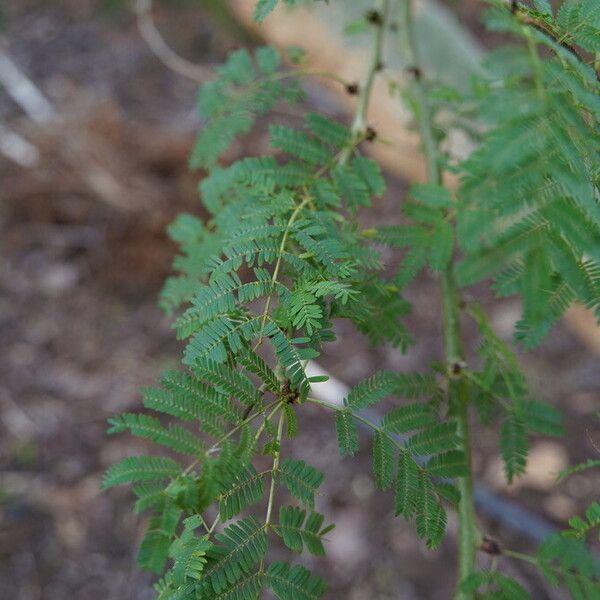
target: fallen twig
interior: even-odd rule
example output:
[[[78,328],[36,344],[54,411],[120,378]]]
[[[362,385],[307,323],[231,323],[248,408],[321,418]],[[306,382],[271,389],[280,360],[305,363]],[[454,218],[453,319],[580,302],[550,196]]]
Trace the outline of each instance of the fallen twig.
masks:
[[[136,0],[133,5],[137,20],[137,24],[141,35],[151,50],[160,61],[171,70],[187,78],[197,82],[202,83],[212,78],[213,75],[211,70],[207,68],[193,63],[183,58],[173,51],[167,44],[156,27],[152,14],[152,0]]]

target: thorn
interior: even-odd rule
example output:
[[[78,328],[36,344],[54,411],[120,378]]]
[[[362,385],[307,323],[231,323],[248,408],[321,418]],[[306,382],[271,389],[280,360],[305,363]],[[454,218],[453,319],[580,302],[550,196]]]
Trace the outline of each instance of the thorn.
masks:
[[[381,14],[377,10],[371,9],[365,13],[365,18],[369,23],[380,27],[383,23],[383,19]]]
[[[380,61],[376,64],[375,68],[376,72],[378,72],[382,71],[385,67],[384,63],[381,61]]]
[[[492,539],[487,536],[484,536],[482,542],[480,546],[480,550],[488,554],[496,556],[502,554],[502,550],[498,542]]]
[[[457,361],[453,363],[452,364],[450,368],[450,369],[452,376],[457,377],[461,375],[463,371],[467,368],[467,365],[465,361]]]
[[[359,85],[356,83],[346,84],[346,92],[350,95],[357,95],[359,91]]]
[[[249,405],[244,412],[243,416],[242,417],[242,421],[245,421],[249,416],[251,412],[255,405],[254,403],[250,405]]]
[[[406,67],[406,71],[416,79],[419,80],[422,76],[422,72],[420,68],[416,66],[409,66],[411,67]]]

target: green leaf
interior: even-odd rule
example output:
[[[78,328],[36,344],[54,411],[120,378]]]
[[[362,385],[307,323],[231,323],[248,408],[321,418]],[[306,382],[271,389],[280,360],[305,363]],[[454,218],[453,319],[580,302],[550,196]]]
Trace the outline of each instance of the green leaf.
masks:
[[[279,600],[317,600],[322,597],[326,590],[326,586],[322,580],[300,565],[292,566],[286,563],[280,562],[275,562],[268,566],[267,577],[268,584]]]
[[[222,491],[219,496],[219,512],[222,522],[226,521],[237,515],[250,506],[257,503],[263,498],[264,492],[264,488],[262,478],[264,474],[257,473],[256,469],[252,465],[248,465],[233,473],[221,482]]]
[[[460,447],[461,442],[456,432],[456,422],[445,422],[436,424],[412,436],[407,444],[407,448],[413,453],[421,456],[453,450]]]
[[[170,546],[180,520],[182,511],[172,504],[168,504],[160,514],[153,517],[150,521],[146,532],[139,548],[137,559],[140,566],[157,574],[162,572],[168,556]]]
[[[471,574],[461,582],[460,588],[463,592],[471,595],[478,591],[485,585],[487,597],[499,600],[531,600],[529,593],[516,581],[496,571],[479,571]],[[494,589],[493,593],[490,589],[491,585]]]
[[[324,477],[322,473],[310,465],[301,460],[289,458],[282,461],[280,468],[280,483],[299,501],[309,507],[314,506],[314,496],[317,490],[320,486]]]
[[[270,130],[270,140],[273,147],[295,156],[312,165],[322,165],[327,163],[330,158],[330,153],[318,140],[309,137],[303,133],[294,129],[280,125],[271,125]]]
[[[343,148],[350,140],[350,133],[348,129],[338,122],[330,119],[318,113],[308,113],[305,119],[306,125],[310,132],[322,142],[326,144],[331,145],[337,148]]]
[[[262,403],[262,395],[254,384],[248,377],[226,365],[222,365],[207,361],[202,364],[197,366],[194,370],[197,375],[211,384],[222,394],[234,397],[243,404],[250,407],[259,407]]]
[[[255,10],[254,15],[254,20],[260,23],[273,11],[277,4],[277,0],[258,0]]]
[[[281,60],[279,54],[274,48],[267,46],[256,49],[255,53],[256,61],[262,73],[269,75],[275,73],[281,65]]]
[[[426,466],[426,470],[431,476],[438,477],[446,477],[450,478],[461,477],[466,477],[469,473],[469,469],[464,451],[454,450],[433,456],[428,462]]]
[[[407,519],[411,518],[416,511],[419,500],[419,468],[408,452],[401,452],[399,456],[398,465],[398,473],[396,481],[395,494],[395,516],[401,515]]]
[[[435,378],[432,374],[412,373],[394,373],[395,389],[395,394],[407,399],[414,399],[426,396],[435,395],[438,391],[438,387]]]
[[[508,481],[510,484],[515,477],[524,473],[526,468],[528,448],[528,444],[525,425],[522,418],[512,411],[507,413],[503,422],[501,430],[501,449],[505,472]]]
[[[224,436],[225,423],[236,423],[239,419],[239,413],[227,398],[195,377],[174,371],[170,371],[162,375],[161,382],[165,389],[155,388],[149,388],[142,391],[145,407],[161,413],[176,417],[184,421],[199,420],[200,428],[208,434],[218,438]]]
[[[166,498],[164,485],[160,483],[140,483],[132,487],[132,490],[138,499],[134,506],[134,512],[138,513],[150,508],[159,507],[164,505]]]
[[[332,169],[332,178],[340,197],[344,199],[348,208],[354,210],[361,206],[370,206],[370,190],[363,178],[351,165],[338,165]]]
[[[204,568],[207,563],[207,552],[211,549],[212,545],[207,536],[196,537],[195,532],[198,528],[203,527],[202,521],[200,515],[193,515],[183,521],[184,529],[179,538],[174,540],[169,550],[169,555],[174,561],[174,565],[171,572],[174,584],[180,586],[184,585],[189,578],[197,581],[201,579],[203,575]]]
[[[570,476],[575,473],[590,469],[600,468],[600,459],[589,459],[582,463],[575,465],[564,470],[559,473],[556,480],[560,481]]]
[[[169,479],[177,476],[181,471],[180,463],[168,458],[148,456],[133,456],[127,457],[112,465],[105,473],[102,484],[103,489],[109,488],[114,486],[137,481],[153,481]]]
[[[353,456],[358,451],[358,431],[352,414],[349,410],[336,411],[335,423],[339,450],[340,454]]]
[[[258,376],[269,391],[276,393],[280,393],[281,384],[278,380],[274,370],[266,363],[264,359],[255,352],[248,348],[246,351],[242,351],[238,356],[238,360],[242,366],[252,373]]]
[[[436,184],[428,183],[416,184],[410,187],[409,193],[412,198],[429,206],[436,208],[451,208],[454,203],[450,191],[445,187]]]
[[[397,377],[392,373],[384,371],[380,371],[373,376],[357,384],[350,392],[348,396],[345,400],[345,404],[349,409],[356,410],[360,410],[376,403],[394,393],[397,388]]]
[[[151,416],[140,414],[126,413],[116,417],[112,417],[108,421],[111,426],[107,433],[119,433],[130,430],[133,435],[142,438],[147,439],[184,455],[197,456],[204,453],[204,446],[198,437],[184,428],[171,424],[167,427],[162,426],[159,420]]]
[[[394,480],[395,452],[394,444],[388,434],[378,430],[375,434],[373,442],[373,469],[375,476],[376,485],[379,489],[386,490],[391,488]]]
[[[562,422],[562,415],[558,410],[547,404],[534,400],[530,400],[523,405],[523,417],[527,428],[534,431],[547,435],[554,436],[560,436],[564,435],[564,430]]]
[[[140,567],[150,571],[158,575],[162,573],[164,570],[172,540],[170,536],[165,535],[158,531],[148,531],[143,538],[137,556],[137,561]]]
[[[550,15],[551,17],[552,13],[552,8],[550,3],[549,0],[533,0],[533,1],[535,8],[543,14]]]
[[[447,221],[439,221],[434,228],[429,261],[432,270],[438,272],[443,271],[451,260],[454,242],[454,235],[453,228]]]
[[[411,404],[403,406],[397,407],[393,409],[384,416],[382,423],[384,430],[390,433],[403,433],[429,427],[433,425],[437,420],[437,416],[432,406],[428,404]]]
[[[323,532],[331,531],[331,527],[322,528],[324,519],[323,515],[314,512],[307,515],[307,512],[297,507],[285,506],[280,508],[280,516],[278,525],[275,526],[275,532],[281,536],[286,546],[295,552],[301,553],[305,547],[312,554],[319,556],[324,556],[325,552],[322,540]]]
[[[209,561],[204,570],[204,574],[210,581],[212,588],[217,595],[241,579],[243,575],[251,573],[254,566],[258,564],[265,556],[267,549],[267,538],[264,526],[255,517],[248,517],[228,526],[222,533],[216,535],[219,545],[213,546],[207,554]]]
[[[416,526],[419,537],[425,540],[429,549],[434,549],[438,547],[442,540],[445,532],[447,517],[437,495],[434,487],[427,475],[422,472],[419,475],[419,497],[416,518]]]
[[[377,197],[381,197],[385,193],[386,187],[385,181],[379,165],[372,159],[362,156],[358,156],[352,159],[351,165],[354,170],[359,176],[367,187],[371,195]]]

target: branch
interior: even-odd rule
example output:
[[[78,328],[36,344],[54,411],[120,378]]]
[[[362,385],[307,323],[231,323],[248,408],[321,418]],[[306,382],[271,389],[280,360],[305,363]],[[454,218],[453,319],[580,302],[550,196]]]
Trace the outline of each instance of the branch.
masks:
[[[367,119],[369,106],[376,74],[383,68],[383,46],[390,8],[390,0],[377,0],[374,9],[368,12],[365,17],[375,29],[370,59],[361,84],[358,89],[358,99],[351,128],[352,133],[355,139],[360,139],[367,134]],[[340,157],[339,164],[343,164],[349,159],[353,146],[349,146]]]
[[[152,0],[135,0],[134,7],[134,11],[136,15],[138,28],[142,37],[156,57],[168,68],[182,76],[202,84],[203,83],[213,78],[213,72],[209,69],[195,64],[183,58],[176,53],[168,46],[155,25],[152,14]]]
[[[482,483],[474,483],[474,496],[478,507],[489,517],[534,543],[538,543],[550,535],[557,532],[556,528],[546,520],[516,503],[498,495]],[[312,395],[325,403],[332,409],[343,409],[343,400],[350,392],[350,387],[332,375],[316,362],[309,361],[306,368],[307,377],[320,376],[328,376],[330,380],[313,386]],[[381,422],[382,417],[374,409],[360,411],[361,415],[373,423]],[[359,427],[366,430],[372,430],[359,420]],[[405,441],[401,436],[397,436],[400,441]]]
[[[56,114],[51,104],[37,87],[33,83],[15,64],[4,52],[0,52],[0,83],[6,90],[11,97],[24,111],[32,120],[38,123],[43,124],[47,123],[55,118]]]

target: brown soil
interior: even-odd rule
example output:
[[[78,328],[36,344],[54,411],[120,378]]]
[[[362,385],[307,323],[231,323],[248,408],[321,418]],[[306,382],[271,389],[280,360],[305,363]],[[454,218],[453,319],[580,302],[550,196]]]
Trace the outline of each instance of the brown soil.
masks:
[[[33,172],[0,159],[3,202],[0,206],[0,472],[0,598],[23,600],[140,600],[152,597],[152,578],[135,567],[135,551],[145,520],[131,514],[128,490],[99,492],[102,471],[115,459],[144,444],[126,437],[106,438],[106,417],[141,404],[137,389],[152,382],[164,367],[175,365],[181,350],[155,300],[175,250],[163,230],[180,209],[202,214],[195,189],[198,175],[189,173],[185,161],[198,124],[194,112],[195,86],[165,69],[148,51],[126,12],[100,17],[89,2],[8,1],[8,53],[67,116],[62,126],[42,130],[27,123],[17,107],[0,91],[1,120],[25,133],[41,150],[41,165]],[[290,452],[315,464],[328,474],[318,506],[338,526],[330,536],[328,558],[313,563],[331,584],[328,598],[358,600],[394,598],[436,600],[449,598],[453,580],[453,553],[456,523],[450,519],[449,536],[439,553],[428,553],[416,539],[412,525],[393,518],[391,495],[374,492],[366,438],[356,460],[338,459],[330,419],[311,406],[302,411],[302,434],[290,444]],[[559,325],[538,350],[522,358],[537,396],[564,410],[567,432],[564,458],[559,447],[536,439],[534,474],[544,472],[562,460],[579,461],[597,454],[600,429],[589,417],[599,406],[600,378],[597,362],[567,330]],[[439,310],[435,281],[423,276],[409,292],[415,307],[407,322],[418,343],[406,357],[386,348],[375,350],[344,324],[321,362],[349,385],[383,367],[406,370],[423,367],[440,354]],[[491,489],[559,526],[565,516],[585,507],[600,487],[600,476],[577,477],[558,487],[535,475],[512,491],[498,477],[495,433],[480,430],[476,440],[477,478]],[[208,15],[195,5],[160,10],[159,23],[178,51],[207,66],[220,60],[235,41],[216,30]],[[481,525],[504,544],[517,549],[529,549],[526,536],[484,516]],[[507,335],[519,309],[514,302],[494,303],[493,318],[500,331]],[[536,599],[562,597],[548,590],[525,568],[506,564],[509,571],[531,585]],[[382,221],[394,214],[394,200],[404,186],[391,180],[391,191],[369,219]],[[233,150],[231,158],[265,144],[260,130]],[[89,176],[99,167],[104,180]]]

